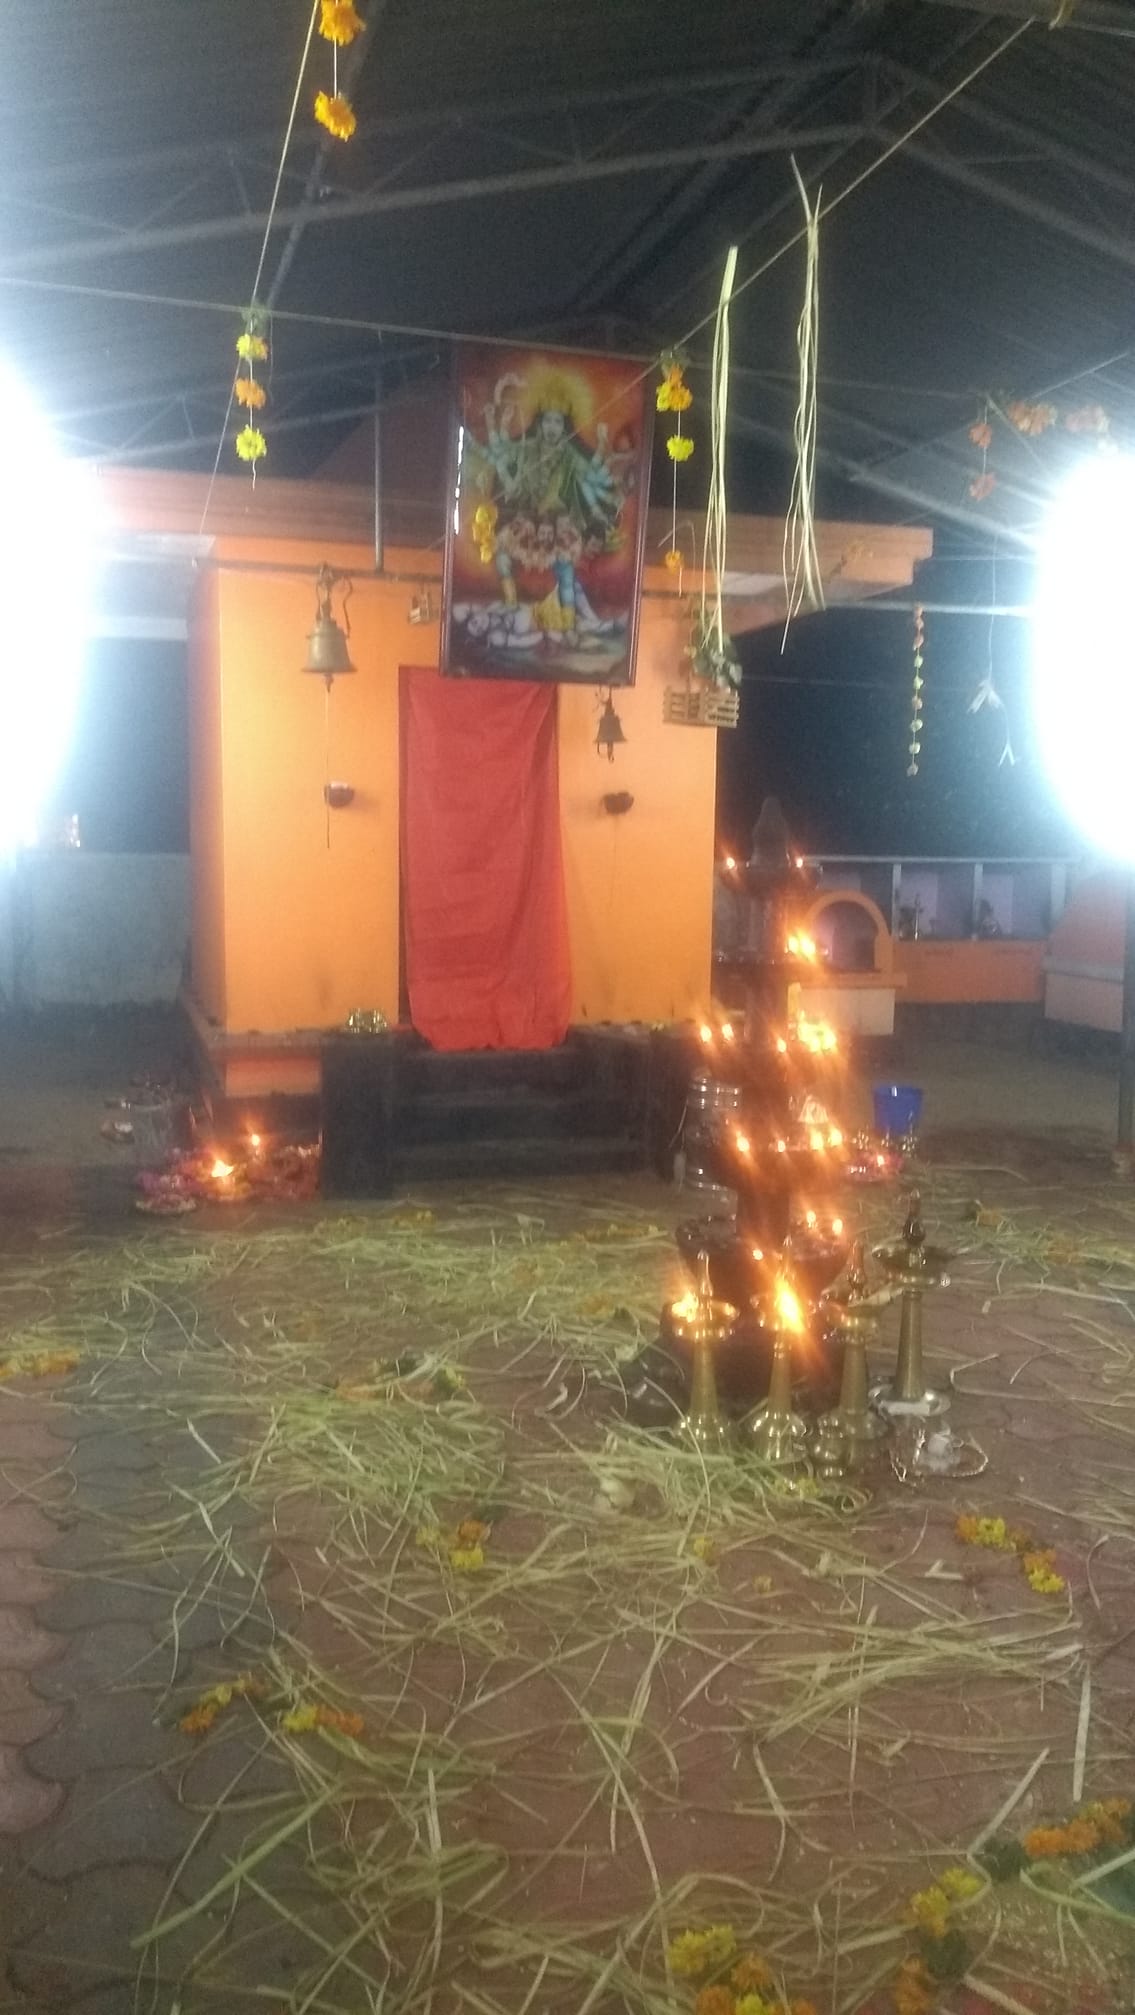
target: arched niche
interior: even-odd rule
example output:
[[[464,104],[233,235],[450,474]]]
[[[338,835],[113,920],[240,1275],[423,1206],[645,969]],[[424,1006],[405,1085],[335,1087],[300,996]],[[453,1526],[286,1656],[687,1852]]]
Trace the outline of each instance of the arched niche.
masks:
[[[826,967],[834,979],[838,974],[868,971],[890,975],[894,967],[893,941],[887,921],[876,903],[868,895],[853,889],[830,889],[814,899],[804,920],[804,927],[809,935],[818,940],[821,934],[818,928],[821,918],[827,918],[827,928],[822,934],[831,943],[831,955]],[[869,948],[870,963],[866,963],[866,956],[852,957],[845,963],[839,956],[841,941],[845,944],[858,944]],[[840,929],[839,911],[846,912],[846,929]]]

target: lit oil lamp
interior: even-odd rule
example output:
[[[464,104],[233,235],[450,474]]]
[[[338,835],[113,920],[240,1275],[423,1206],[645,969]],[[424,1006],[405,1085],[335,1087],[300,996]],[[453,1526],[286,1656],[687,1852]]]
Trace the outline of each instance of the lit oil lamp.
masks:
[[[731,1339],[739,1318],[737,1307],[714,1297],[708,1250],[698,1254],[696,1288],[669,1306],[668,1317],[671,1336],[690,1353],[691,1365],[689,1402],[681,1425],[685,1435],[699,1448],[707,1452],[721,1448],[728,1429],[720,1411],[714,1353]]]
[[[214,1191],[214,1201],[232,1201],[235,1194],[235,1166],[227,1162],[221,1157],[217,1155],[212,1164],[209,1172]]]
[[[804,1309],[794,1289],[783,1278],[778,1281],[773,1297],[775,1335],[768,1398],[744,1424],[748,1444],[761,1460],[771,1464],[782,1465],[798,1461],[807,1426],[792,1404],[791,1336],[802,1334],[805,1327]]]

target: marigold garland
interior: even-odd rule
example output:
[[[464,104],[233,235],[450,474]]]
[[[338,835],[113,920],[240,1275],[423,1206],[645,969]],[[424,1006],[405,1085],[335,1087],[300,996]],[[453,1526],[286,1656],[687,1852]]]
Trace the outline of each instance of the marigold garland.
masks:
[[[235,402],[249,410],[258,410],[263,408],[267,400],[266,390],[252,377],[237,376],[233,390]]]
[[[365,1724],[361,1715],[331,1708],[321,1704],[304,1703],[290,1710],[280,1718],[280,1728],[289,1733],[304,1733],[326,1730],[357,1740],[364,1734]]]
[[[268,1689],[266,1683],[247,1671],[237,1676],[234,1680],[220,1683],[201,1695],[193,1707],[180,1719],[179,1728],[182,1733],[197,1735],[207,1733],[215,1723],[219,1715],[237,1699],[246,1698],[261,1700],[267,1697]]]
[[[1009,1527],[1002,1517],[981,1517],[971,1514],[962,1514],[955,1520],[955,1536],[963,1544],[1013,1554],[1018,1558],[1024,1577],[1034,1592],[1041,1594],[1060,1594],[1066,1590],[1066,1581],[1055,1569],[1055,1550],[1038,1547],[1029,1533],[1020,1528]]]
[[[357,118],[348,100],[339,93],[331,95],[322,90],[317,93],[314,106],[314,118],[336,139],[346,143],[353,135],[357,127]]]

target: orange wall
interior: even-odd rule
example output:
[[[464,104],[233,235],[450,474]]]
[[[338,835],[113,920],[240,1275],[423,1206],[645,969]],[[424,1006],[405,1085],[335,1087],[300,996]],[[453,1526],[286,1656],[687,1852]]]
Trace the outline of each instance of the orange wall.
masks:
[[[274,541],[225,539],[202,606],[202,637],[194,651],[194,793],[205,792],[194,826],[194,970],[201,1005],[231,1031],[282,1031],[333,1026],[354,1008],[380,1008],[393,1021],[398,1013],[399,934],[398,673],[401,665],[437,663],[438,627],[408,623],[411,595],[438,566],[434,555],[388,552],[387,565],[403,578],[365,579],[371,555]],[[611,765],[595,753],[596,689],[561,687],[559,713],[561,815],[573,979],[573,1019],[668,1020],[700,1011],[709,988],[716,738],[712,731],[663,726],[663,688],[679,669],[687,628],[672,599],[644,601],[635,686],[614,695],[627,740]],[[323,801],[325,686],[299,671],[314,612],[312,570],[323,560],[355,572],[350,647],[358,675],[336,680],[330,703],[330,774],[355,786],[355,802],[330,818],[331,849]],[[629,789],[636,800],[630,815],[615,819],[601,810],[601,795]],[[238,570],[241,559],[262,566],[270,554],[273,566],[307,568],[308,576]],[[216,862],[223,834],[223,887]],[[219,680],[209,640],[217,637]]]
[[[398,1010],[398,764],[397,672],[414,632],[406,624],[407,594],[395,584],[358,579],[350,604],[351,652],[357,675],[337,679],[328,704],[324,681],[300,673],[314,612],[312,578],[222,570],[218,577],[222,685],[225,875],[226,1026],[234,1030],[288,1030],[335,1025],[354,1008],[379,1008],[393,1021]],[[331,777],[353,784],[356,797],[348,809],[328,814],[323,799],[326,733]],[[273,549],[274,561],[317,564],[309,548]],[[366,567],[359,553],[320,554],[334,565]]]
[[[596,755],[595,738],[599,710],[595,688],[560,688],[560,785],[565,877],[573,971],[573,1020],[677,1020],[703,1011],[709,995],[714,845],[716,732],[663,724],[663,689],[678,678],[689,625],[672,600],[650,598],[642,604],[634,688],[616,690],[613,699],[627,739],[611,763]],[[600,806],[603,793],[631,791],[635,804],[627,815],[611,816]]]
[[[895,940],[894,947],[896,974],[905,976],[905,990],[899,997],[905,1001],[925,1003],[1038,1002],[1043,998],[1046,942],[1019,940]]]
[[[189,630],[190,732],[190,842],[193,867],[191,928],[193,989],[208,1018],[223,1025],[226,1005],[224,929],[224,811],[223,807],[221,689],[217,576],[205,573],[196,580]]]

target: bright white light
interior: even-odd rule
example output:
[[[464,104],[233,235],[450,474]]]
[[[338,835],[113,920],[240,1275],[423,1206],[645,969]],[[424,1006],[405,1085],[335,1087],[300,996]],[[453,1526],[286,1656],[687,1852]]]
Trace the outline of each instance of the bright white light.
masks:
[[[49,426],[20,380],[0,361],[0,438],[3,442],[6,481],[0,493],[0,561],[4,573],[3,652],[0,658],[0,858],[36,840],[39,814],[54,783],[72,731],[86,639],[92,564],[92,492],[89,472],[63,459]]]
[[[1132,755],[1135,748],[1135,638],[1131,610],[1132,567],[1135,556],[1135,460],[1102,455],[1081,464],[1065,483],[1048,517],[1040,544],[1034,644],[1034,703],[1040,750],[1051,782],[1066,811],[1096,847],[1125,861],[1135,861],[1135,790],[1132,783]]]

